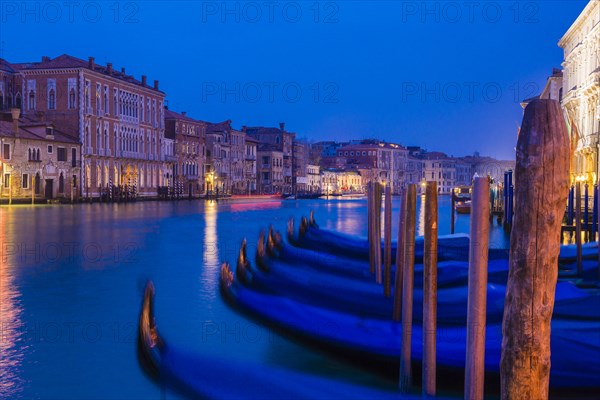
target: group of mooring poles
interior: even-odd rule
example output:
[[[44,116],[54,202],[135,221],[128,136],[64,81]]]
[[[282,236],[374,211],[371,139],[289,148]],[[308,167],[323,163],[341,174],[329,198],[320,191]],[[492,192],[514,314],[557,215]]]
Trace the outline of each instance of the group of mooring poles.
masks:
[[[598,230],[598,219],[600,204],[598,185],[593,186],[593,192],[592,214],[590,220],[590,192],[588,183],[583,184],[583,195],[582,192],[582,182],[576,182],[570,188],[567,202],[566,223],[561,231],[561,237],[564,231],[570,231],[575,233],[576,256],[578,273],[582,273],[582,244],[585,236],[585,241],[595,241]],[[600,251],[599,253],[599,264],[600,262]],[[582,208],[582,199],[583,201],[583,211]]]
[[[488,253],[490,222],[490,184],[488,178],[475,178],[472,195],[471,238],[478,238],[469,242],[469,254],[468,307],[465,383],[465,398],[476,399],[483,398],[485,367],[485,339]],[[399,387],[403,394],[412,390],[412,360],[411,356],[413,307],[417,188],[416,184],[409,184],[402,193],[400,207],[393,296],[393,321],[402,323],[401,338]],[[438,191],[436,181],[426,182],[424,206],[423,311],[422,395],[428,397],[436,396],[437,300],[438,219]],[[376,281],[381,284],[381,216],[382,188],[379,183],[370,183],[368,187],[368,215],[370,260],[371,272],[376,274]],[[385,185],[383,281],[385,297],[391,297],[391,231],[392,211],[390,186]]]

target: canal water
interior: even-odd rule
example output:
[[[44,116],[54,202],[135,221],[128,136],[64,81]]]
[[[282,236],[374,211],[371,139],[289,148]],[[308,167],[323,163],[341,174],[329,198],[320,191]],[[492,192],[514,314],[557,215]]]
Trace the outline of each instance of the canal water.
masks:
[[[267,364],[298,371],[314,372],[337,379],[349,380],[379,387],[395,387],[393,383],[293,343],[234,312],[221,300],[217,285],[221,260],[234,263],[241,239],[248,238],[250,255],[254,253],[259,230],[271,224],[283,232],[290,216],[297,219],[313,210],[318,223],[323,227],[366,237],[366,200],[334,200],[269,201],[260,203],[197,201],[48,206],[0,206],[0,398],[73,399],[162,399],[181,398],[178,394],[162,389],[143,374],[137,362],[135,344],[138,313],[145,281],[153,280],[156,290],[155,311],[159,330],[166,339],[199,354],[212,354],[255,369]],[[450,233],[450,202],[448,197],[440,197],[439,234]],[[508,247],[507,238],[495,220],[490,239],[493,247]],[[470,217],[461,215],[456,220],[456,232],[468,232]],[[418,199],[418,233],[422,235],[424,215]],[[394,233],[397,232],[398,199],[394,198]],[[226,377],[214,384],[228,384]]]

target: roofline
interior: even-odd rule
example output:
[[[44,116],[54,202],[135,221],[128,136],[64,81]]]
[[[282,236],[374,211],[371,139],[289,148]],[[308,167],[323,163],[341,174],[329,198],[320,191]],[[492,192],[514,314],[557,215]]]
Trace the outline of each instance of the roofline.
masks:
[[[574,32],[583,22],[591,13],[593,7],[599,6],[599,0],[590,0],[586,6],[579,15],[578,17],[569,28],[567,31],[559,41],[558,46],[564,49],[566,42],[570,39]]]
[[[151,86],[143,86],[140,84],[133,82],[129,82],[123,79],[118,78],[115,76],[110,75],[84,67],[61,67],[59,68],[35,68],[27,69],[29,68],[20,69],[16,70],[16,73],[21,73],[24,75],[33,75],[34,72],[39,72],[43,73],[48,71],[67,70],[73,70],[81,72],[88,72],[104,78],[108,78],[113,79],[117,81],[132,85],[141,89],[149,91],[154,94],[161,93],[166,97],[168,95],[160,89],[155,89]],[[133,75],[127,75],[130,76],[133,78]]]

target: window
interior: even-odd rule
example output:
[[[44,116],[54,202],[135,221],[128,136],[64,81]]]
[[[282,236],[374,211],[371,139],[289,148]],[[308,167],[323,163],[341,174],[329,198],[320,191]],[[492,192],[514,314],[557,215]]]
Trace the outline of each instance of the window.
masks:
[[[50,154],[54,153],[53,152],[53,147],[52,145],[48,145],[47,148],[47,152]]]
[[[35,93],[34,91],[30,91],[29,94],[29,101],[28,106],[29,110],[35,110]]]
[[[76,108],[75,94],[75,90],[74,89],[70,89],[69,94],[69,102],[68,107],[69,109],[73,109]]]
[[[76,98],[76,92],[77,82],[76,78],[68,78],[68,108],[71,109],[75,109],[77,105]]]
[[[10,144],[5,143],[4,145],[3,143],[3,159],[8,160],[10,160]]]
[[[77,165],[77,153],[76,148],[72,148],[71,155],[72,163],[72,167],[76,167]]]
[[[10,174],[6,173],[8,174],[4,174],[4,186],[5,188],[9,188],[10,186]]]
[[[96,107],[97,115],[101,115],[102,104],[101,101],[101,86],[98,82],[96,85]]]
[[[22,174],[22,188],[25,189],[29,189],[29,175],[27,174]]]
[[[34,184],[35,195],[36,194],[40,194],[41,192],[41,179],[39,173],[36,173]]]
[[[48,98],[48,108],[49,110],[53,110],[56,109],[56,101],[55,96],[55,92],[53,89],[49,91]]]
[[[64,192],[65,187],[64,182],[64,177],[62,172],[61,171],[59,178],[59,182],[58,193],[59,193],[63,194]]]
[[[105,113],[109,114],[109,101],[108,90],[108,86],[104,86],[104,109]]]
[[[67,155],[66,148],[62,147],[57,147],[57,161],[61,161],[66,162],[67,160]]]

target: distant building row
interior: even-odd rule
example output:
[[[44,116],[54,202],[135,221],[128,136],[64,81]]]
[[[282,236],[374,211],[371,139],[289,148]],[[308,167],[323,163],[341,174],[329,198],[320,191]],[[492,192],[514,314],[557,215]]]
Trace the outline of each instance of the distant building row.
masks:
[[[197,197],[209,194],[329,193],[362,192],[368,181],[387,182],[396,194],[408,183],[436,180],[442,194],[457,185],[469,184],[473,174],[489,175],[498,180],[510,163],[479,157],[456,158],[375,140],[368,140],[345,143],[325,142],[310,144],[300,140],[281,123],[276,127],[249,127],[233,128],[231,121],[212,123],[169,110],[157,79],[150,86],[145,75],[137,79],[109,63],[105,66],[97,64],[92,56],[86,61],[67,55],[52,58],[44,57],[38,62],[12,64],[0,59],[0,174],[0,197],[67,198],[77,199],[122,196],[151,197],[176,191],[183,196]]]

